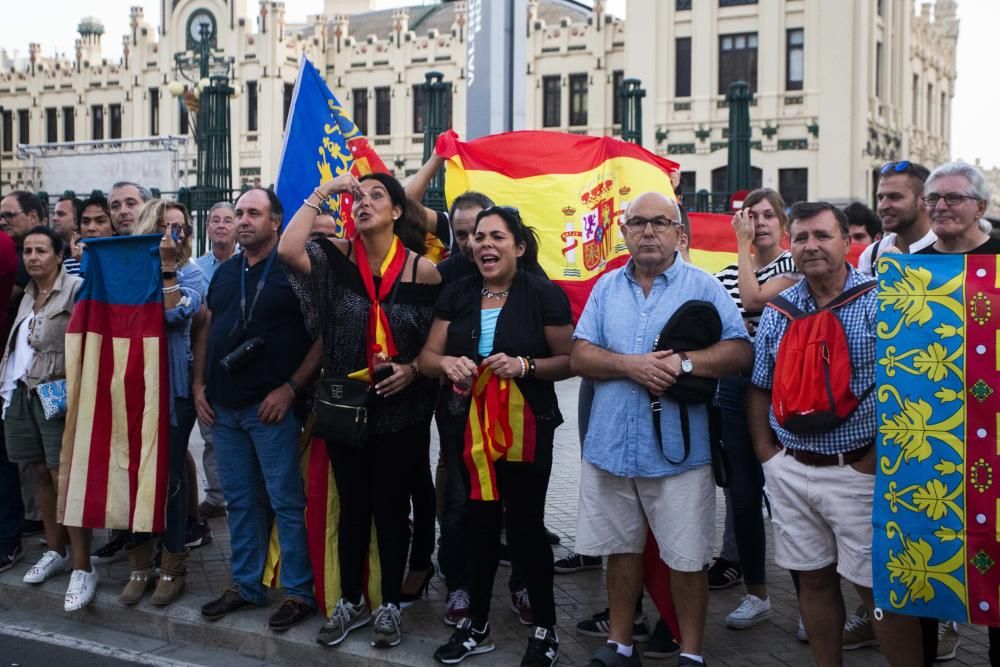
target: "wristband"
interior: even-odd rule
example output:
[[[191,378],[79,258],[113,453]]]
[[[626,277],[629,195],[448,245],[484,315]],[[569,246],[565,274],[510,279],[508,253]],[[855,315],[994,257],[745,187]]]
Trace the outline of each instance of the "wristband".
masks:
[[[177,279],[177,271],[161,271],[161,277],[165,280]]]
[[[521,367],[521,372],[519,376],[522,378],[526,376],[527,372],[527,363],[523,357],[518,356],[517,358]]]
[[[415,380],[421,376],[416,360],[412,360],[407,364],[413,374],[413,379]]]
[[[533,377],[536,371],[536,367],[535,360],[530,356],[526,358],[527,360],[527,374],[526,372],[527,377]]]
[[[292,390],[294,395],[298,396],[301,392],[301,386],[293,380],[289,379],[286,383]]]
[[[180,291],[180,285],[179,284],[175,285],[162,288],[162,293],[165,295],[174,293]]]

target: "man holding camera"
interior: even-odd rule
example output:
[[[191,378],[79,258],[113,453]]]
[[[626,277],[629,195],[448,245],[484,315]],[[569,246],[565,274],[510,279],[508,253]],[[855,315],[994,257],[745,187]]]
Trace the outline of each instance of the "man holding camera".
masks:
[[[281,549],[281,582],[288,597],[270,619],[270,628],[283,631],[310,615],[314,607],[312,573],[308,555],[304,516],[305,498],[299,462],[300,419],[292,408],[300,388],[312,381],[319,367],[319,346],[309,340],[298,300],[289,285],[284,264],[277,257],[276,248],[283,210],[274,192],[254,187],[239,198],[235,211],[238,239],[243,251],[218,267],[207,292],[207,318],[195,341],[194,394],[199,417],[211,426],[227,508],[232,551],[231,572],[234,584],[219,598],[202,606],[202,617],[213,621],[236,609],[267,603],[262,580],[270,531],[267,507],[273,508]]]

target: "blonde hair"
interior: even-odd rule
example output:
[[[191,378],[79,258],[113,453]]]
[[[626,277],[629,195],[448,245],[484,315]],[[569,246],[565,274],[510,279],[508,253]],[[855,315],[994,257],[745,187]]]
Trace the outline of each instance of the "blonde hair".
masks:
[[[138,219],[132,229],[132,235],[153,234],[159,234],[158,225],[164,222],[165,215],[168,210],[177,210],[181,212],[184,218],[184,237],[178,247],[178,264],[186,264],[192,256],[192,227],[189,215],[185,206],[179,202],[157,199],[153,199],[144,203],[139,213]]]

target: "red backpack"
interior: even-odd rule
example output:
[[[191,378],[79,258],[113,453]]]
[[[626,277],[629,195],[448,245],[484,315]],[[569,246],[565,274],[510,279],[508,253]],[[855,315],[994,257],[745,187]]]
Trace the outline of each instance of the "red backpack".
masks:
[[[834,310],[856,299],[874,288],[877,283],[870,281],[846,290],[824,307],[806,314],[785,298],[779,296],[766,304],[790,320],[777,352],[772,390],[772,407],[778,424],[787,431],[798,434],[815,434],[829,432],[847,420],[850,415],[874,388],[874,384],[866,389],[860,398],[856,397],[850,387],[852,367],[846,334],[843,325]]]

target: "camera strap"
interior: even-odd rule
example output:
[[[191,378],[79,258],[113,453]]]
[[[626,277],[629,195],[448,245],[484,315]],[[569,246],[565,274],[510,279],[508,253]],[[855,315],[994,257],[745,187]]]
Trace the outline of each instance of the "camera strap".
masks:
[[[244,330],[248,327],[252,320],[255,308],[268,276],[277,252],[277,245],[275,245],[266,261],[263,271],[257,283],[255,294],[248,313],[246,309],[246,275],[248,270],[248,266],[245,251],[242,258],[240,287],[241,289],[240,305],[241,313],[241,323]]]

